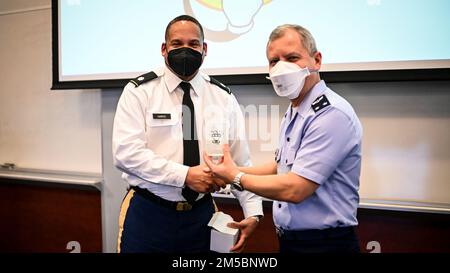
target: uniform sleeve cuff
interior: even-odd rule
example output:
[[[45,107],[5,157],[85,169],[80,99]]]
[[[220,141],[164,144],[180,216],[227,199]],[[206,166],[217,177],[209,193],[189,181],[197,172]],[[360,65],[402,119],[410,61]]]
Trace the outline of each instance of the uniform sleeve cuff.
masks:
[[[328,179],[322,175],[310,170],[304,169],[300,167],[293,166],[293,167],[291,170],[292,172],[296,174],[312,181],[320,185],[321,185]]]
[[[258,201],[246,202],[245,204],[241,204],[241,206],[243,210],[244,218],[247,218],[252,216],[256,216],[258,215],[262,216],[264,215],[262,207],[262,201],[260,200]]]
[[[172,176],[170,180],[173,181],[173,186],[180,187],[180,188],[184,187],[186,178],[189,168],[189,167],[182,164],[177,163],[173,163],[172,165],[173,173],[172,171],[173,177]]]

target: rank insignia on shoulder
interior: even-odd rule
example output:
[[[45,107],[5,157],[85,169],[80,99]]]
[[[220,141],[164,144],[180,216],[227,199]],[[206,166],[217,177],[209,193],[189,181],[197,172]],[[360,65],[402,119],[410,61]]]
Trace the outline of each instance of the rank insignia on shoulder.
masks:
[[[130,84],[131,83],[137,87],[144,83],[152,80],[157,78],[158,76],[153,71],[148,73],[147,73],[140,76],[134,79],[130,80]]]
[[[330,103],[326,96],[324,95],[322,95],[316,99],[312,104],[311,106],[315,112],[317,112],[322,109],[330,105]]]
[[[210,78],[210,82],[215,85],[227,92],[229,94],[231,94],[231,90],[230,88],[219,81],[211,77]]]

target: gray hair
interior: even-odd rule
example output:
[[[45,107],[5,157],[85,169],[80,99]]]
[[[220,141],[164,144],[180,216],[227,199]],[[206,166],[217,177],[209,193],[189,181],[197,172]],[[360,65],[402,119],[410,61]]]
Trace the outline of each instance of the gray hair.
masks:
[[[311,56],[313,56],[317,51],[316,43],[314,38],[310,32],[305,28],[299,25],[293,24],[285,24],[279,26],[272,31],[269,37],[269,41],[268,41],[267,45],[273,41],[280,38],[285,34],[286,30],[291,29],[295,31],[300,35],[302,44]]]

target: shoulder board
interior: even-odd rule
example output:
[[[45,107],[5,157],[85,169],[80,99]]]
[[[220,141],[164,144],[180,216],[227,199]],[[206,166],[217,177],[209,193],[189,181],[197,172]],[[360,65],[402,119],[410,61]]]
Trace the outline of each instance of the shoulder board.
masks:
[[[231,94],[231,89],[219,81],[211,77],[208,78],[210,78],[210,82],[215,85],[216,85],[220,88],[227,92],[229,94]]]
[[[326,96],[324,95],[322,95],[316,99],[312,104],[311,106],[316,113],[320,110],[330,105],[330,103]]]
[[[130,84],[131,83],[137,87],[144,83],[152,80],[157,78],[158,76],[153,71],[148,73],[147,73],[140,76],[134,79],[130,80]]]

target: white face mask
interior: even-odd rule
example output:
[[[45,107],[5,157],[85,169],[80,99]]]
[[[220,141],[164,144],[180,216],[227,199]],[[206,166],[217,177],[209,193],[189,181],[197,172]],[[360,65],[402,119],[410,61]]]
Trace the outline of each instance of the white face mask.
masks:
[[[315,70],[311,70],[311,71],[307,68],[300,68],[297,64],[289,62],[282,61],[278,61],[276,65],[270,69],[269,77],[266,77],[271,80],[275,91],[281,97],[286,97],[290,99],[295,99],[299,97],[300,93],[304,86],[306,78],[312,72],[318,72]]]

